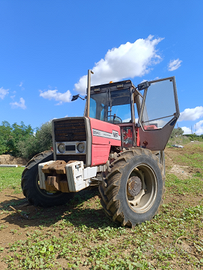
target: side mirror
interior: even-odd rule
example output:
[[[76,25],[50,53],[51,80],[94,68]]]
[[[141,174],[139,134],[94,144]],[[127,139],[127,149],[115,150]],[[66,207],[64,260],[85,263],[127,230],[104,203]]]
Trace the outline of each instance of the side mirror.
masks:
[[[78,99],[79,95],[80,94],[76,95],[73,95],[72,99],[70,100],[73,101],[74,101]]]
[[[74,101],[78,99],[79,98],[83,100],[87,99],[85,98],[87,97],[83,98],[79,96],[81,95],[78,94],[77,95],[73,95],[72,99],[70,100],[73,101]]]

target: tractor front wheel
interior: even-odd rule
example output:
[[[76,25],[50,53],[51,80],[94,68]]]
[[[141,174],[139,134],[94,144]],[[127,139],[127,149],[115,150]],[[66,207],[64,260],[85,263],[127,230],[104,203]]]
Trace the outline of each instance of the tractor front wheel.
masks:
[[[48,207],[65,204],[66,203],[71,199],[73,198],[74,194],[75,193],[49,192],[45,190],[41,189],[40,188],[39,184],[38,165],[39,163],[46,162],[52,160],[53,160],[53,151],[45,151],[33,157],[28,163],[22,175],[21,185],[23,192],[24,196],[27,198],[30,203],[35,205],[37,206]]]
[[[125,226],[134,227],[135,225],[152,219],[157,212],[160,205],[161,204],[164,191],[164,175],[162,175],[163,169],[156,156],[149,150],[140,148],[136,148],[136,149],[123,152],[120,155],[112,164],[111,172],[107,176],[106,180],[98,187],[101,195],[101,202],[105,211],[113,220],[118,222]]]

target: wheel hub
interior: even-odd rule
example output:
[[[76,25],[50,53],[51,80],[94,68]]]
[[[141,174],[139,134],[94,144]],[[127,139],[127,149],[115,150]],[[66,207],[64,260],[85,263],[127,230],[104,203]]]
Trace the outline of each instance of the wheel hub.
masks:
[[[142,180],[137,176],[132,176],[129,180],[127,186],[127,191],[130,196],[134,197],[138,195],[142,189]]]

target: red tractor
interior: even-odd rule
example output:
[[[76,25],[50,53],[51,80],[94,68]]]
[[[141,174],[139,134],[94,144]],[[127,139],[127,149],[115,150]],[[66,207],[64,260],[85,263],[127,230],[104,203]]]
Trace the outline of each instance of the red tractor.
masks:
[[[163,198],[165,173],[164,162],[164,149],[179,116],[179,111],[175,79],[174,77],[144,82],[135,87],[132,82],[128,80],[90,87],[90,71],[88,71],[88,84],[85,111],[84,117],[69,117],[52,120],[53,132],[53,151],[44,152],[34,157],[27,165],[22,176],[22,189],[29,202],[35,205],[47,207],[67,203],[75,193],[88,187],[98,185],[101,198],[101,203],[107,215],[111,217],[113,221],[132,227],[144,221],[151,220],[158,210]],[[77,99],[78,95],[73,96],[73,100]]]

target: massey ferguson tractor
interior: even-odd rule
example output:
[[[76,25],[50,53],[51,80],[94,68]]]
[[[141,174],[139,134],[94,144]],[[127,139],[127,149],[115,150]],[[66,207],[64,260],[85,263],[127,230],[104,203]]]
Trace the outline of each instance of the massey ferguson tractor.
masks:
[[[94,86],[90,87],[90,76],[91,72],[89,69],[85,112],[83,117],[67,117],[53,120],[53,151],[48,151],[38,154],[29,161],[22,175],[22,189],[29,202],[37,206],[48,207],[68,203],[75,193],[92,186],[98,185],[102,205],[106,214],[114,221],[124,226],[134,227],[135,225],[152,219],[157,212],[163,198],[165,177],[164,150],[171,133],[179,116],[179,111],[175,79],[171,77],[152,81],[144,81],[136,87],[128,80]],[[72,100],[78,99],[79,95],[75,95]]]

